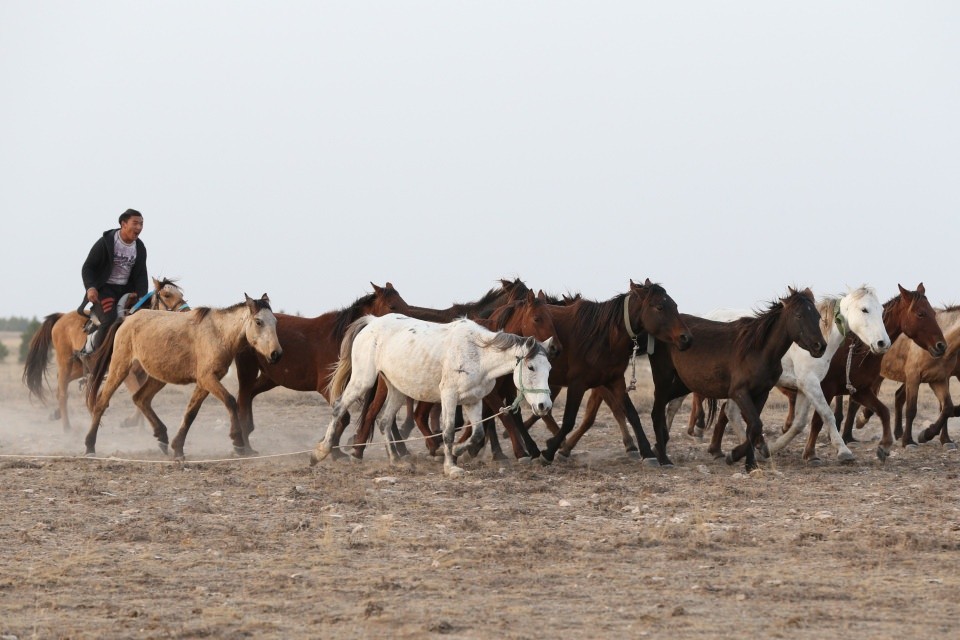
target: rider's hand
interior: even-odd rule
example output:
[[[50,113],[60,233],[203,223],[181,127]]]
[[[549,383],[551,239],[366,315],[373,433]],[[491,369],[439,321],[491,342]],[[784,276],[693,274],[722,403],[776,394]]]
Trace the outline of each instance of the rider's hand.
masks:
[[[99,299],[98,292],[96,288],[91,287],[87,291],[87,300],[94,304],[98,303]]]

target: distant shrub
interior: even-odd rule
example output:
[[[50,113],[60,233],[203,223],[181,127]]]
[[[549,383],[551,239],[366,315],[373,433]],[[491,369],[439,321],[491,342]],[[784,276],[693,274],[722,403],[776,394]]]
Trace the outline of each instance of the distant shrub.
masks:
[[[0,342],[0,362],[3,362],[9,354],[9,350],[6,345]]]

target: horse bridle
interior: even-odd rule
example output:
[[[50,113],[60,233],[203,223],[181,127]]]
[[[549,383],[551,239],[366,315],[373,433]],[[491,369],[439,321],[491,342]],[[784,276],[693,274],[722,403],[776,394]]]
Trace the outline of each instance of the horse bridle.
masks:
[[[629,292],[625,295],[623,308],[624,312],[624,322],[627,332],[633,343],[633,347],[630,361],[632,373],[630,382],[627,388],[627,392],[636,390],[637,377],[636,379],[636,359],[639,350],[638,335],[633,329],[631,324],[629,312],[629,301],[631,293]],[[648,356],[653,354],[655,342],[654,338],[650,332],[647,332],[647,342],[646,353]]]

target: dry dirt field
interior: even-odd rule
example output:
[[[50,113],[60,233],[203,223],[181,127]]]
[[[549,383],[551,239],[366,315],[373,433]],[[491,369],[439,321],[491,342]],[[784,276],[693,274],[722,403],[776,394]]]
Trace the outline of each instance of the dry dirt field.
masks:
[[[907,638],[960,637],[960,548],[959,455],[932,444],[895,454],[881,465],[872,454],[879,428],[873,423],[860,433],[856,464],[838,465],[821,443],[822,467],[802,463],[798,441],[752,476],[707,458],[704,446],[683,435],[688,407],[678,417],[669,449],[676,468],[649,468],[625,457],[611,416],[606,412],[566,463],[498,466],[482,459],[465,463],[468,474],[458,481],[444,478],[439,464],[419,456],[403,466],[389,466],[382,445],[369,449],[364,464],[328,460],[310,469],[306,454],[324,430],[330,412],[317,395],[275,390],[257,399],[254,445],[269,459],[231,460],[225,409],[210,397],[187,439],[185,465],[165,461],[147,428],[118,426],[132,406],[125,390],[118,394],[100,429],[97,459],[80,458],[88,417],[72,386],[73,432],[48,419],[51,407],[29,402],[16,359],[19,336],[4,334],[12,354],[0,369],[0,638],[371,638],[541,638],[655,637],[684,638]],[[187,400],[187,388],[167,387],[158,398],[158,412],[174,430]],[[779,428],[786,406],[775,393],[763,416],[769,432]],[[649,435],[650,382],[647,370],[635,395]],[[937,406],[925,390],[918,423],[927,425]]]

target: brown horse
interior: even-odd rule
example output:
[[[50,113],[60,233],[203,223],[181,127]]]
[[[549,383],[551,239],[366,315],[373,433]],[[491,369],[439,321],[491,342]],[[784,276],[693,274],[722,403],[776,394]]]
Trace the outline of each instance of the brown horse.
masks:
[[[711,399],[710,417],[715,416],[717,399],[729,398],[736,402],[747,423],[747,439],[733,449],[726,459],[729,465],[744,457],[747,471],[757,468],[754,448],[762,445],[762,425],[760,414],[770,392],[776,384],[782,372],[781,359],[794,341],[816,358],[823,353],[827,345],[820,329],[820,316],[810,289],[797,291],[791,288],[787,296],[772,304],[761,314],[729,322],[720,322],[686,315],[682,316],[697,337],[694,346],[684,352],[658,342],[649,358],[655,387],[652,417],[655,429],[667,432],[666,408],[671,399],[683,397],[693,391]],[[709,451],[719,457],[722,431],[717,428]],[[658,440],[658,454],[665,455]]]
[[[899,337],[881,363],[880,375],[872,390],[877,393],[883,378],[902,382],[895,395],[894,436],[900,440],[903,447],[916,447],[911,434],[917,411],[917,403],[920,384],[927,383],[938,399],[941,410],[935,422],[916,436],[920,443],[928,442],[939,433],[941,444],[947,449],[957,449],[948,434],[947,420],[954,415],[955,408],[950,395],[950,379],[957,373],[960,359],[960,305],[936,311],[936,320],[944,334],[947,345],[946,351],[942,357],[934,357],[930,352],[904,336]],[[863,414],[857,418],[856,427],[862,428],[873,413],[865,407]],[[851,408],[850,415],[855,414],[855,409]]]
[[[61,419],[65,433],[71,430],[67,404],[69,383],[84,376],[83,363],[75,354],[84,347],[87,337],[84,327],[91,320],[89,314],[69,312],[49,314],[31,339],[24,366],[23,381],[33,396],[45,402],[45,381],[49,360],[49,349],[53,348],[57,364],[57,394],[58,406],[51,415],[52,420]],[[154,288],[150,295],[150,309],[174,311],[188,309],[181,289],[174,280],[153,278]],[[142,372],[138,369],[124,382],[132,394],[142,384]],[[123,421],[123,426],[132,426],[142,421],[142,414],[135,409],[133,414]]]
[[[85,440],[87,455],[93,455],[101,418],[113,394],[136,362],[146,371],[147,378],[133,396],[134,402],[149,420],[162,450],[167,451],[167,429],[151,406],[152,398],[167,384],[195,384],[178,432],[170,444],[175,458],[182,459],[187,434],[206,397],[212,394],[224,404],[230,419],[230,434],[236,453],[245,454],[252,452],[241,430],[237,413],[237,402],[221,382],[240,349],[252,348],[272,363],[279,361],[283,352],[276,333],[276,319],[270,307],[268,296],[255,300],[245,295],[245,301],[224,309],[198,308],[187,314],[171,314],[148,311],[137,313],[111,326],[102,346],[95,353],[87,395],[87,403],[92,415],[91,426]]]
[[[874,389],[881,374],[881,364],[884,356],[873,354],[852,332],[831,360],[830,369],[821,384],[825,399],[830,402],[836,397],[849,394],[855,402],[870,409],[880,417],[883,431],[876,453],[880,460],[886,460],[893,442],[889,411],[876,395]],[[898,285],[899,294],[884,304],[883,317],[886,330],[891,340],[895,342],[902,333],[936,358],[942,357],[947,347],[942,331],[936,320],[936,315],[925,295],[925,287],[920,283],[915,291],[909,291]],[[816,460],[815,444],[822,426],[820,416],[815,413],[812,418],[810,431],[804,453],[804,459]],[[854,441],[851,422],[847,420],[842,434],[844,442]],[[850,410],[848,418],[856,412]]]
[[[550,305],[542,291],[536,295],[528,289],[525,298],[498,307],[487,319],[477,319],[478,324],[490,330],[537,338],[541,343],[553,337],[551,359],[563,349],[554,327]],[[362,458],[365,444],[372,433],[373,424],[386,398],[386,386],[381,379],[373,400],[363,414],[364,419],[355,436],[353,455],[357,460]],[[536,446],[519,424],[510,416],[500,416],[510,438],[516,459],[529,457],[527,449]],[[425,438],[425,442],[431,455],[441,452],[439,434],[434,432],[426,419],[434,407],[434,403],[418,402],[416,412],[416,424]],[[487,411],[484,415],[488,417],[502,408],[505,396],[512,398],[516,391],[506,376],[484,400]],[[486,432],[491,440],[491,448],[494,459],[504,459],[495,430],[487,427]],[[515,280],[513,291],[520,291]],[[467,428],[465,437],[470,434]]]
[[[648,333],[680,350],[688,349],[694,341],[690,331],[678,312],[676,304],[662,287],[647,280],[640,286],[631,280],[628,292],[602,302],[580,299],[565,306],[558,306],[553,309],[553,318],[557,333],[564,346],[563,352],[551,362],[550,385],[554,395],[566,386],[565,410],[559,431],[547,440],[546,447],[541,453],[543,462],[550,463],[575,425],[578,411],[584,395],[588,390],[600,387],[606,388],[613,405],[621,410],[633,428],[643,457],[652,460],[655,456],[661,464],[669,464],[669,459],[659,454],[661,442],[665,444],[665,434],[655,430],[659,453],[655,455],[643,431],[638,414],[627,393],[624,374],[637,341],[645,340]]]
[[[361,297],[345,308],[325,313],[313,318],[305,318],[281,313],[277,315],[277,334],[285,352],[282,364],[273,364],[252,349],[244,349],[236,355],[235,363],[239,386],[237,397],[239,419],[245,440],[249,445],[249,435],[254,429],[252,406],[253,400],[257,395],[279,386],[299,391],[317,391],[329,402],[327,389],[333,369],[339,361],[340,344],[349,326],[364,315],[383,315],[396,312],[404,313],[409,306],[389,281],[383,288],[371,283],[374,292]],[[344,419],[349,422],[349,415]]]

